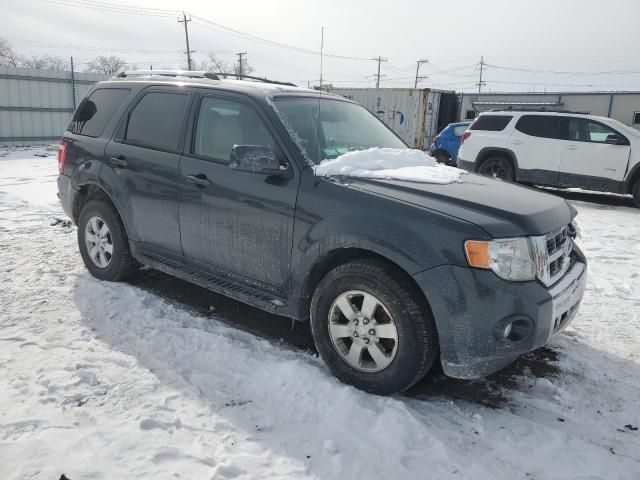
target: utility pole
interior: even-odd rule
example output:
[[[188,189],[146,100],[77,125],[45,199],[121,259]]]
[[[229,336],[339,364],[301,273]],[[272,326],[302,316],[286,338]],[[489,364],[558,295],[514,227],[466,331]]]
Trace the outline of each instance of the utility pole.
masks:
[[[484,57],[482,56],[480,61],[479,82],[477,83],[478,87],[478,95],[479,93],[480,95],[482,86],[486,85],[486,82],[483,82],[482,77],[483,79],[483,72],[484,66],[485,64],[483,59]]]
[[[381,62],[386,62],[388,58],[384,58],[380,56],[371,60],[377,61],[378,65],[376,77],[376,88],[379,88],[380,83],[381,71]]]
[[[244,71],[243,56],[247,56],[247,52],[240,52],[235,55],[237,55],[239,59],[238,64],[238,74],[240,79],[242,79],[244,74]]]
[[[188,70],[191,71],[192,69],[191,53],[192,53],[196,52],[190,50],[189,39],[188,28],[188,24],[191,20],[191,18],[187,19],[185,12],[183,12],[183,20],[178,20],[179,23],[184,23],[185,34],[186,44],[186,51],[188,66]]]
[[[415,79],[414,88],[417,88],[418,80],[428,78],[425,76],[419,76],[419,72],[421,64],[423,64],[428,63],[428,59],[424,58],[426,59],[421,59],[417,60],[417,66]]]

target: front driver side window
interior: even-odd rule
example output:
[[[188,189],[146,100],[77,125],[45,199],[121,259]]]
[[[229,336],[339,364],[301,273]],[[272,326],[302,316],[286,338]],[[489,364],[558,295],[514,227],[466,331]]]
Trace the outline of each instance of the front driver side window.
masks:
[[[192,153],[201,156],[223,161],[229,163],[232,147],[236,145],[250,145],[267,147],[275,152],[275,141],[258,113],[251,107],[239,102],[211,97],[203,97],[199,110]]]

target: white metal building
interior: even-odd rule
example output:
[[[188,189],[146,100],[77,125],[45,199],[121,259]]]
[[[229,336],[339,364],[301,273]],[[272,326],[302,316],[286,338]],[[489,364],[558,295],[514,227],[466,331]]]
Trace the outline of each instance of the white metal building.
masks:
[[[88,73],[74,73],[73,78],[70,71],[52,71],[0,66],[0,145],[25,145],[57,141],[64,131],[78,102],[82,99],[86,92],[94,83],[106,79],[107,75]]]
[[[468,93],[460,94],[460,120],[472,119],[480,112],[494,109],[507,108],[543,108],[550,111],[559,110],[565,110],[607,117],[613,118],[627,125],[640,129],[640,91],[627,91],[605,92],[598,92],[512,93]]]

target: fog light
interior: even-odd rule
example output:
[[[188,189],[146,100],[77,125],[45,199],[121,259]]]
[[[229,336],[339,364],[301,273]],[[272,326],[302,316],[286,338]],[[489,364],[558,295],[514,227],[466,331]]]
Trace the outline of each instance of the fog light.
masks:
[[[493,329],[493,334],[496,340],[500,342],[518,343],[527,339],[532,335],[534,328],[533,321],[528,317],[520,315],[514,315],[502,319],[501,321],[497,322]]]
[[[513,324],[510,321],[504,328],[503,333],[502,335],[504,339],[507,339],[511,333]]]

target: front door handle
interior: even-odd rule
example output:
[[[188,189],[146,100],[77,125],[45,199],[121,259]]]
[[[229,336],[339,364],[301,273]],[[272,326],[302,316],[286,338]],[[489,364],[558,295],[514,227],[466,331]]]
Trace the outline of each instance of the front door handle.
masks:
[[[579,148],[575,145],[570,145],[564,148],[567,150],[572,150],[570,151],[576,150]]]
[[[512,143],[514,145],[521,145],[523,142],[520,140],[512,140],[511,144]]]
[[[119,168],[124,168],[128,165],[126,160],[124,156],[122,155],[118,155],[109,158],[109,163],[113,166]]]
[[[198,174],[196,175],[190,175],[186,176],[187,181],[188,181],[199,186],[207,186],[211,185],[212,182],[208,179],[207,180],[206,175],[202,174]]]

